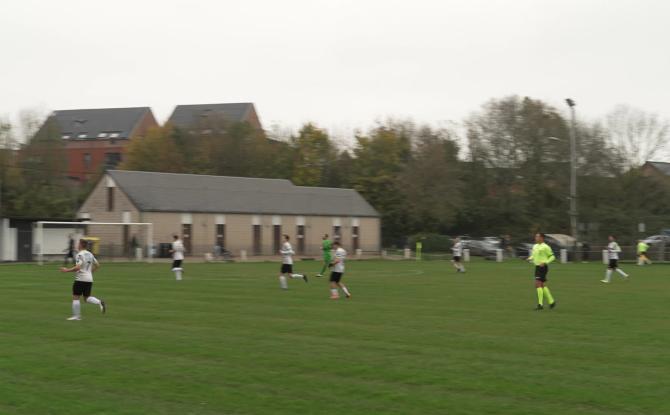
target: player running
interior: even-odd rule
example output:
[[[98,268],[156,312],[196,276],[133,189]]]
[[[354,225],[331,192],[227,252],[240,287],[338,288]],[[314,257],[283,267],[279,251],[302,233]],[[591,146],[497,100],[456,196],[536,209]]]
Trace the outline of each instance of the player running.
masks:
[[[99,268],[99,264],[93,254],[87,250],[88,246],[88,242],[80,238],[78,247],[79,251],[76,256],[74,266],[70,268],[62,267],[60,272],[75,272],[75,279],[72,289],[73,298],[72,305],[72,316],[66,319],[70,321],[78,321],[82,319],[81,314],[80,296],[84,297],[85,302],[99,306],[102,313],[106,313],[106,303],[98,298],[91,296],[93,281],[93,272]]]
[[[279,279],[280,283],[280,287],[285,290],[289,288],[287,282],[288,278],[299,279],[303,279],[306,284],[308,281],[307,275],[301,274],[293,274],[293,259],[292,257],[295,253],[292,248],[289,236],[283,234],[284,242],[280,251],[279,252],[282,256],[282,264]]]
[[[452,265],[456,268],[457,272],[465,273],[464,265],[462,264],[463,246],[463,242],[458,237],[453,241],[455,242],[452,248],[453,255],[452,260]]]
[[[640,266],[647,265],[651,265],[652,263],[647,254],[648,249],[650,245],[646,244],[643,240],[638,240],[637,249],[638,258],[638,262],[637,265]]]
[[[347,298],[351,298],[351,294],[347,288],[340,282],[345,270],[345,266],[344,262],[346,257],[346,251],[341,246],[339,242],[335,241],[332,245],[335,251],[335,258],[331,265],[333,267],[330,277],[331,294],[330,299],[339,300],[339,295],[338,288],[341,288]]]
[[[543,297],[547,298],[550,308],[552,309],[556,306],[556,302],[552,296],[550,291],[546,285],[548,270],[548,264],[554,261],[555,257],[553,251],[545,242],[545,233],[537,233],[535,236],[535,243],[532,248],[531,255],[526,259],[535,264],[535,283],[538,299],[538,304],[535,310],[544,310]]]
[[[327,268],[330,266],[332,259],[331,253],[332,247],[332,243],[329,239],[329,234],[324,234],[322,241],[323,261],[323,265],[321,271],[315,277],[322,277]]]
[[[618,267],[619,254],[622,250],[616,241],[616,237],[612,235],[608,236],[609,243],[607,249],[608,259],[609,261],[606,273],[605,279],[601,280],[602,283],[610,283],[612,273],[614,270],[622,276],[622,278],[626,279],[630,276],[623,271],[623,270]]]
[[[174,234],[173,237],[174,241],[169,252],[172,254],[173,261],[172,266],[172,270],[175,274],[176,281],[182,280],[182,274],[183,270],[182,266],[182,262],[184,258],[184,246],[178,235]]]

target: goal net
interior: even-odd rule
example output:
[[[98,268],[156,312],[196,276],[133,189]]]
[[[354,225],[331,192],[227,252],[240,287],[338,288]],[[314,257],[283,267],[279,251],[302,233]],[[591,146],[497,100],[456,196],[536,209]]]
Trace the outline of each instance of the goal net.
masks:
[[[134,260],[152,262],[156,248],[153,241],[153,223],[119,222],[91,222],[37,221],[35,225],[35,235],[34,252],[37,262],[41,265],[47,260],[62,259],[66,255],[68,238],[74,239],[75,251],[79,240],[83,238],[88,240],[93,254],[103,259]]]

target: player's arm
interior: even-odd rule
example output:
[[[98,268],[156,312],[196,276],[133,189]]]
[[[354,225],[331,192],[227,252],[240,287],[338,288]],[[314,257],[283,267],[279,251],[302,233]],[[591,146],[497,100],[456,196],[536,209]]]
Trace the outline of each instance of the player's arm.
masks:
[[[99,262],[94,257],[93,262],[93,270],[94,272],[98,270],[100,267],[101,266]]]
[[[77,257],[76,262],[74,266],[69,268],[63,267],[61,268],[61,272],[75,272],[79,271],[83,262],[82,261],[80,257]]]
[[[547,255],[547,259],[545,263],[545,265],[555,261],[555,259],[556,259],[552,249],[550,247],[546,247]]]

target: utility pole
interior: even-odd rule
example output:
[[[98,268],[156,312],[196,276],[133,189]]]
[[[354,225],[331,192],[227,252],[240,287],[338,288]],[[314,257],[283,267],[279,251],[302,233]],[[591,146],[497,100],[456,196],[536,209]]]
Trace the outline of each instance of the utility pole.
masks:
[[[577,222],[578,218],[577,201],[577,158],[576,135],[576,119],[575,108],[576,104],[574,100],[568,98],[565,100],[571,111],[570,134],[570,193],[569,191],[570,207],[569,214],[570,220],[571,234],[573,238],[578,239],[578,235]]]

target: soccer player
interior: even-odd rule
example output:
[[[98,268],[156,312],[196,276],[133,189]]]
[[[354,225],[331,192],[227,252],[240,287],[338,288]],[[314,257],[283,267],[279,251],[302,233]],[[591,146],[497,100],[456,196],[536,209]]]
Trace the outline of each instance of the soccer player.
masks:
[[[625,279],[629,277],[623,270],[618,267],[619,254],[622,250],[616,241],[616,237],[612,235],[608,236],[609,243],[607,248],[609,264],[606,273],[605,279],[601,280],[601,282],[606,283],[610,283],[612,273],[615,269],[617,273],[618,273]]]
[[[335,241],[332,245],[335,251],[335,258],[331,265],[333,267],[330,277],[331,294],[330,299],[339,299],[339,295],[338,288],[341,288],[347,298],[351,298],[351,294],[347,288],[341,283],[341,279],[345,270],[345,266],[344,262],[346,257],[346,252],[340,245],[339,241]]]
[[[327,268],[330,266],[332,259],[331,253],[332,247],[332,243],[329,239],[329,235],[325,233],[322,239],[323,262],[323,266],[320,273],[315,276],[322,277]]]
[[[93,254],[87,250],[88,244],[86,240],[80,239],[78,247],[79,251],[76,256],[74,266],[70,268],[62,267],[60,272],[75,272],[75,279],[72,289],[73,298],[72,303],[72,316],[66,319],[70,321],[76,321],[81,320],[81,311],[80,296],[84,297],[85,302],[99,306],[102,313],[106,313],[106,303],[98,298],[91,296],[93,281],[93,272],[99,268],[99,264]]]
[[[556,303],[549,290],[546,284],[548,271],[548,264],[554,261],[555,257],[553,251],[545,242],[545,233],[537,233],[535,236],[535,243],[532,248],[531,254],[527,260],[534,263],[535,267],[535,283],[538,299],[538,304],[535,310],[544,310],[543,297],[547,298],[549,306],[553,309],[556,305]]]
[[[457,272],[461,272],[464,273],[465,271],[464,265],[462,264],[463,244],[461,240],[457,237],[454,244],[452,248],[453,256],[452,261],[452,265],[456,268]]]
[[[637,248],[638,258],[638,266],[649,265],[653,264],[649,258],[648,259],[647,253],[649,246],[642,240],[638,240]]]
[[[292,256],[295,254],[290,243],[290,238],[287,234],[283,235],[284,241],[281,249],[279,253],[282,255],[282,264],[279,279],[280,283],[280,287],[285,290],[289,288],[287,282],[288,278],[299,279],[303,279],[306,284],[308,281],[307,275],[301,274],[293,274],[293,261]]]
[[[173,240],[172,246],[169,252],[172,254],[173,261],[172,266],[172,270],[175,274],[176,281],[182,280],[182,274],[183,270],[182,266],[182,262],[184,258],[184,246],[178,235],[174,234],[173,236],[174,242]]]

